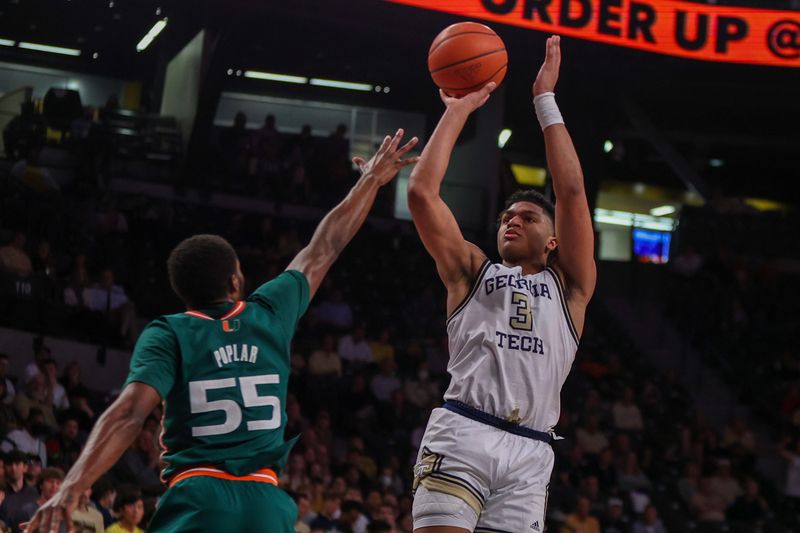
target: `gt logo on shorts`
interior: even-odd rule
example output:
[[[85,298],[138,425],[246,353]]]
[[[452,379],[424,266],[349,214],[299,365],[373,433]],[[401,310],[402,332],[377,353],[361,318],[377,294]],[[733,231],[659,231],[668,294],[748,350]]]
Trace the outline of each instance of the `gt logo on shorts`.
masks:
[[[426,448],[424,448],[420,461],[414,466],[413,471],[414,477],[412,487],[412,494],[416,491],[421,481],[432,473],[438,470],[444,457],[443,455],[432,452]]]

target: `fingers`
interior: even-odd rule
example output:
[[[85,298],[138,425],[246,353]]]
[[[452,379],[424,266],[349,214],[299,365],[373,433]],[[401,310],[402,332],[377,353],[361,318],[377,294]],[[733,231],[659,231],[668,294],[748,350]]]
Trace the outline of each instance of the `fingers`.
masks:
[[[391,152],[396,150],[398,145],[404,134],[404,130],[400,127],[395,134],[393,138],[390,147]]]
[[[439,91],[440,99],[446,104],[451,97],[446,94],[442,89],[439,89]]]
[[[415,164],[420,160],[420,156],[413,156],[415,157],[406,158],[408,159],[398,161],[398,167],[401,168],[410,165]]]
[[[384,139],[382,143],[377,152],[377,154],[381,154],[387,150],[391,142],[392,138],[391,136],[387,135]]]
[[[366,162],[363,158],[356,156],[352,158],[352,162],[358,167],[361,168]]]
[[[419,140],[416,136],[411,139],[395,153],[399,156],[402,156],[414,147],[419,141]]]

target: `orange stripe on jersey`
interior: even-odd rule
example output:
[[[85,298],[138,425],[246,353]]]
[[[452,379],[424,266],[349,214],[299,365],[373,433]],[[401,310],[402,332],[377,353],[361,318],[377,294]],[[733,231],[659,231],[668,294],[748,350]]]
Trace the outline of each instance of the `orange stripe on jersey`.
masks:
[[[220,320],[225,320],[233,317],[237,315],[243,311],[246,305],[245,301],[240,301],[236,303],[233,309],[219,319]]]
[[[198,311],[190,310],[191,311],[186,311],[185,314],[198,318],[201,318],[207,320],[214,320],[213,318],[205,314]]]
[[[195,467],[179,473],[170,479],[168,486],[170,488],[180,481],[193,477],[210,477],[234,481],[251,481],[267,483],[277,486],[278,480],[276,473],[271,469],[267,468],[263,468],[244,476],[234,476],[220,469],[212,467]]]

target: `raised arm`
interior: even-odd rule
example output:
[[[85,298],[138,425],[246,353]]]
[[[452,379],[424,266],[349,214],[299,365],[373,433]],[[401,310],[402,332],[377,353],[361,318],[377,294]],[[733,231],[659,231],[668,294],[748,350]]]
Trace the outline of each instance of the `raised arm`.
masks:
[[[448,315],[460,302],[469,290],[473,279],[486,256],[477,247],[465,240],[454,216],[440,196],[440,188],[446,172],[454,145],[470,114],[485,103],[496,86],[492,83],[459,99],[449,97],[440,90],[440,95],[447,107],[434,132],[422,153],[419,162],[411,174],[408,190],[408,204],[415,225],[425,247],[436,263],[438,273],[448,291]]]
[[[307,279],[310,287],[310,299],[314,296],[324,277],[341,252],[361,227],[374,202],[378,189],[392,180],[403,167],[416,162],[418,157],[402,159],[404,155],[416,145],[419,140],[415,137],[398,150],[399,144],[404,132],[400,128],[393,137],[386,136],[380,148],[368,162],[358,157],[353,159],[361,171],[361,176],[343,201],[330,211],[319,224],[309,244],[299,252],[286,269],[301,271]]]
[[[112,467],[138,436],[146,419],[161,400],[159,393],[151,386],[138,382],[131,382],[123,391],[117,400],[101,415],[93,429],[83,450],[74,466],[70,469],[63,483],[54,497],[39,508],[27,527],[26,532],[45,532],[58,531],[58,525],[64,520],[67,524],[67,530],[71,530],[70,515],[77,505],[81,494],[88,488],[103,474]]]
[[[567,289],[567,301],[576,327],[582,331],[585,309],[594,291],[596,283],[596,268],[594,258],[594,233],[584,185],[584,178],[580,163],[572,141],[555,104],[553,93],[558,77],[561,59],[560,37],[553,36],[547,39],[545,60],[533,85],[533,95],[544,136],[548,166],[552,175],[556,201],[556,214],[555,227],[558,244],[558,256],[557,267],[563,276]]]

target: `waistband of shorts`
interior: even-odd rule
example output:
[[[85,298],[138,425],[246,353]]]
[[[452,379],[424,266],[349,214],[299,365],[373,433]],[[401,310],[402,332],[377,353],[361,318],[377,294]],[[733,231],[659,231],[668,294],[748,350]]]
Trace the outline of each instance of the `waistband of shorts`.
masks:
[[[180,481],[193,477],[210,477],[234,481],[252,481],[271,484],[277,486],[278,482],[278,476],[271,468],[263,468],[249,474],[242,476],[236,476],[228,473],[218,468],[209,466],[201,466],[189,468],[178,473],[171,478],[167,485],[170,488]]]
[[[544,442],[551,445],[555,439],[552,434],[532,429],[509,421],[481,411],[462,402],[455,400],[446,400],[443,406],[446,409],[470,419],[486,424],[507,432],[520,436]]]

